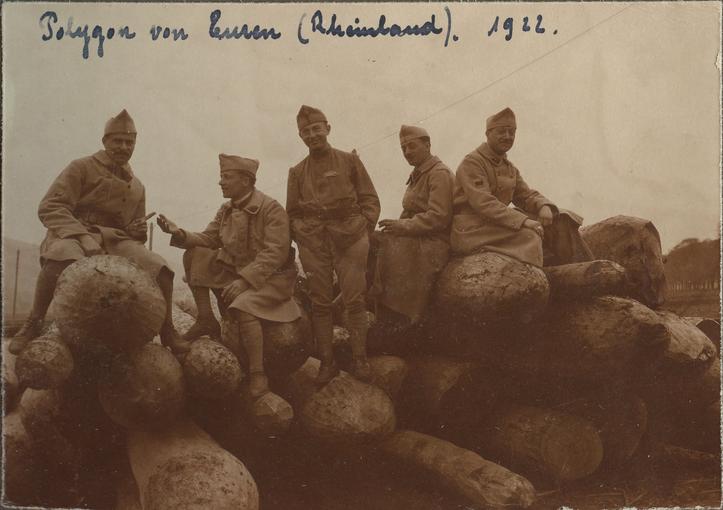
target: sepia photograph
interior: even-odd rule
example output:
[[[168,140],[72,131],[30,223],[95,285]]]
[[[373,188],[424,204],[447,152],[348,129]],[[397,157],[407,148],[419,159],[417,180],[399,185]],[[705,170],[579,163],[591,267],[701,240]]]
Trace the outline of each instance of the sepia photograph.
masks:
[[[2,507],[137,510],[389,510],[721,508],[721,2],[262,2],[9,2],[2,8]]]

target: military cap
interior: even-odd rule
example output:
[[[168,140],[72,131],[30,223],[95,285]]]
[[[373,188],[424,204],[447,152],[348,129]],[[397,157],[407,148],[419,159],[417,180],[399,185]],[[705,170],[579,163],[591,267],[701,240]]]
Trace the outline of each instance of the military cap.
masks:
[[[114,117],[112,117],[105,123],[104,135],[123,133],[124,134],[137,134],[134,121],[124,108],[119,114]]]
[[[414,126],[402,125],[399,133],[400,143],[402,145],[414,139],[423,138],[423,137],[430,138],[428,132],[424,129],[420,127]]]
[[[297,124],[299,131],[308,125],[319,122],[327,122],[327,119],[322,111],[318,109],[306,105],[302,105],[297,115]]]
[[[219,154],[220,171],[243,171],[255,177],[259,166],[259,160],[251,159],[233,155]]]
[[[514,112],[510,108],[506,108],[501,111],[493,115],[486,120],[486,130],[492,129],[496,127],[509,127],[516,128],[516,121]]]

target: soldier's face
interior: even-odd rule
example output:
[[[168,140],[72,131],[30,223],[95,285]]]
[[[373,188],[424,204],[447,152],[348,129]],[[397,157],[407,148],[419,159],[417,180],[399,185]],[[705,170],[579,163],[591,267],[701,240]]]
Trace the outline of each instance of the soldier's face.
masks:
[[[219,184],[222,190],[223,197],[232,199],[233,200],[241,198],[247,194],[250,190],[249,179],[243,172],[234,170],[226,170],[220,172],[220,177]]]
[[[516,128],[512,127],[499,126],[486,131],[486,133],[488,146],[497,154],[503,154],[509,151],[514,144],[516,132]]]
[[[136,134],[129,134],[117,133],[108,135],[103,138],[103,145],[110,159],[116,164],[121,165],[128,163],[133,153],[136,140]]]
[[[325,122],[317,122],[306,126],[299,131],[299,135],[307,147],[311,150],[313,150],[325,147],[327,143],[327,138],[330,132],[330,125]]]
[[[431,145],[429,140],[422,138],[418,138],[409,141],[401,145],[401,149],[405,158],[410,165],[415,167],[425,161],[429,157],[431,149]]]

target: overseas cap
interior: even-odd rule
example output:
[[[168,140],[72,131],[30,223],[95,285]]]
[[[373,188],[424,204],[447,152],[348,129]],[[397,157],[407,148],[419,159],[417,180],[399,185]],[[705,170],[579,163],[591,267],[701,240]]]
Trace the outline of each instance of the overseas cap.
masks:
[[[510,108],[506,108],[501,111],[493,115],[486,120],[486,129],[488,130],[497,127],[511,127],[516,128],[516,121],[514,112]]]
[[[420,127],[414,126],[402,125],[399,133],[400,143],[403,145],[408,142],[414,139],[426,137],[426,138],[430,138],[428,132],[424,129]]]
[[[255,177],[259,166],[259,160],[251,159],[233,155],[219,154],[220,171],[241,171],[246,172]]]
[[[302,105],[297,115],[297,124],[299,131],[308,125],[319,122],[328,122],[324,114],[321,110],[306,105]]]
[[[114,117],[112,117],[105,123],[104,135],[121,133],[126,134],[137,134],[134,121],[124,108],[119,114]]]

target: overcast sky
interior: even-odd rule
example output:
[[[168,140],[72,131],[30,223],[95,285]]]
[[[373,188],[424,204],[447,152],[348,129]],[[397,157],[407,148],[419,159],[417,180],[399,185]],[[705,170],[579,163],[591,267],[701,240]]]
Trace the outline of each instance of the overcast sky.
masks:
[[[309,20],[318,7],[327,19],[335,12],[345,26],[358,16],[360,24],[375,25],[382,13],[390,23],[425,23],[434,13],[437,26],[448,30],[444,4],[296,4],[272,5],[18,4],[3,4],[3,235],[39,244],[45,232],[36,215],[37,204],[56,175],[72,160],[99,150],[104,122],[124,107],[134,116],[139,135],[131,165],[147,189],[148,210],[161,212],[188,229],[203,229],[223,200],[218,187],[218,153],[227,152],[261,160],[257,187],[284,204],[288,168],[303,158],[307,150],[297,135],[295,115],[302,103],[319,107],[326,113],[332,128],[330,143],[343,150],[357,148],[381,197],[383,219],[398,216],[409,167],[401,155],[397,135],[400,125],[420,123],[431,133],[433,152],[454,170],[463,157],[483,141],[485,118],[509,105],[518,118],[517,140],[509,155],[529,183],[560,206],[581,213],[587,225],[621,213],[651,219],[660,231],[665,251],[686,237],[711,238],[717,236],[720,211],[719,79],[720,3],[449,4],[454,38],[444,47],[445,34],[420,37],[348,39],[311,34]],[[53,35],[72,16],[74,25],[130,26],[137,34],[134,40],[105,40],[103,59],[96,56],[97,41],[91,41],[89,59],[82,59],[82,39],[41,40],[49,29],[39,19],[47,9],[58,13]],[[212,40],[208,34],[210,12],[222,9],[221,26],[250,24],[276,28],[283,35],[277,40]],[[151,41],[148,31],[154,23],[185,28],[190,37],[185,42]],[[177,265],[181,252],[167,246],[167,238],[156,229],[155,248]],[[295,32],[303,13],[307,13],[303,27],[310,44],[300,45]],[[514,18],[512,39],[505,42],[502,24],[506,17]],[[544,35],[534,31],[537,14],[543,16]],[[496,16],[501,16],[498,33],[486,35]],[[532,31],[520,31],[523,16],[530,16]]]

